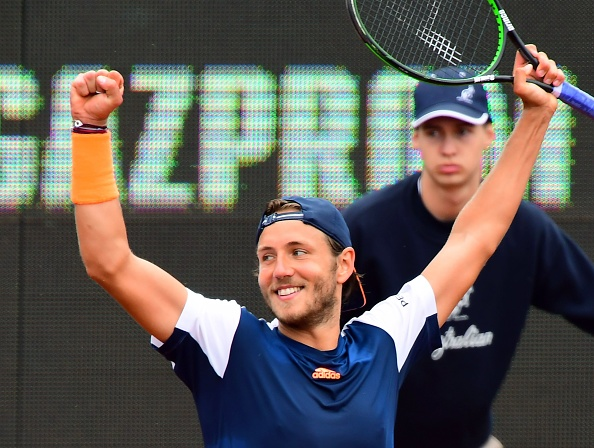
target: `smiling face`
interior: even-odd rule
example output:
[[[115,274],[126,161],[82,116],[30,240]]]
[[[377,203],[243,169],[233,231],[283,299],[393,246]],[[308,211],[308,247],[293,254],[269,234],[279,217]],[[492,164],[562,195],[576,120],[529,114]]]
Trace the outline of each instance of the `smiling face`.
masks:
[[[345,249],[342,254],[337,257],[332,253],[327,236],[319,230],[298,220],[289,220],[275,223],[265,228],[260,235],[257,251],[259,265],[258,282],[264,299],[281,324],[293,328],[309,329],[338,318],[340,311],[342,284],[349,278],[353,268],[350,260],[352,248]]]
[[[423,171],[434,184],[444,188],[457,187],[464,185],[470,182],[478,184],[482,175],[482,161],[483,151],[491,145],[495,137],[491,124],[479,125],[473,125],[457,119],[445,117],[438,117],[430,120],[415,129],[413,136],[413,147],[419,150],[424,163]]]

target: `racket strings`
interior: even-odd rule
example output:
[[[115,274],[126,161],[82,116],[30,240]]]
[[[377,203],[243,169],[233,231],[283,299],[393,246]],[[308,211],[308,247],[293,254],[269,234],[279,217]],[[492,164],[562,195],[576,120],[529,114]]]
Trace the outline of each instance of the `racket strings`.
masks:
[[[471,68],[479,74],[487,73],[497,64],[502,48],[503,36],[492,7],[487,0],[356,0],[356,7],[362,24],[377,46],[393,59],[404,65],[415,68],[426,76],[431,72],[443,67],[452,66]]]

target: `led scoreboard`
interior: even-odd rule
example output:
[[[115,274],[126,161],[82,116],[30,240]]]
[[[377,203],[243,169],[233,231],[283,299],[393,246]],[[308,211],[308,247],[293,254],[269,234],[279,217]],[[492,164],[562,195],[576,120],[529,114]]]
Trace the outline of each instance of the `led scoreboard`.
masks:
[[[148,93],[141,130],[127,146],[133,153],[129,170],[124,169],[122,153],[124,145],[119,136],[120,120],[117,112],[110,119],[117,179],[126,207],[151,211],[199,209],[209,212],[224,210],[231,213],[238,202],[241,169],[261,163],[273,157],[278,158],[277,194],[318,195],[331,200],[339,207],[348,205],[366,189],[377,189],[421,168],[419,154],[410,145],[414,80],[392,69],[379,68],[364,85],[358,75],[339,65],[288,65],[278,75],[259,65],[207,65],[199,71],[188,65],[137,64],[132,66],[126,84],[129,95],[139,91]],[[35,71],[16,65],[0,65],[0,112],[3,120],[32,120],[46,106],[49,110],[49,135],[44,139],[28,135],[0,135],[0,211],[15,213],[26,207],[40,207],[49,212],[69,210],[71,119],[69,109],[69,85],[79,72],[102,68],[100,64],[64,66],[52,76],[50,98],[43,97]],[[552,123],[531,180],[528,198],[549,209],[560,209],[570,204],[574,111],[561,103]],[[486,84],[497,140],[485,154],[485,173],[495,161],[510,133],[519,107],[504,91],[501,84]],[[198,113],[197,143],[185,160],[179,158],[189,116]],[[352,155],[358,144],[365,147],[365,177],[360,181],[355,176]],[[185,162],[195,169],[192,178],[185,181],[172,181],[173,171]],[[359,141],[361,125],[365,141]]]

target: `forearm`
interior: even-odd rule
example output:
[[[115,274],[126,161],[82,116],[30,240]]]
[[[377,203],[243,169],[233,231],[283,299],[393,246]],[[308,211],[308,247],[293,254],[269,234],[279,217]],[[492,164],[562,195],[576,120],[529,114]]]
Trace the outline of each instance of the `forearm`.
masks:
[[[537,108],[526,109],[517,123],[503,151],[491,172],[482,183],[474,197],[461,212],[452,230],[452,234],[476,235],[476,239],[483,241],[486,256],[492,254],[503,237],[515,215],[524,193],[554,110],[545,106]]]
[[[76,224],[80,250],[83,261],[90,275],[95,276],[101,271],[115,270],[129,252],[125,227],[121,209],[118,198],[119,194],[116,186],[111,151],[111,141],[109,133],[103,134],[82,135],[73,133],[72,138],[72,186],[71,195],[75,208]]]
[[[122,264],[131,253],[128,243],[127,236],[120,205],[118,200],[114,199],[103,203],[82,205],[75,205],[75,219],[80,253],[84,264],[90,276],[97,280],[103,277],[111,275],[119,270]]]

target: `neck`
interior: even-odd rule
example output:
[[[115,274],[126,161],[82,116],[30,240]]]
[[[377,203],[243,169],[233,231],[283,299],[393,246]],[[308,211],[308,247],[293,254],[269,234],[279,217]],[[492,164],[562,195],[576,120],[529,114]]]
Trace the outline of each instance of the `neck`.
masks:
[[[335,349],[338,344],[338,340],[340,333],[340,324],[338,319],[331,319],[330,321],[315,325],[308,328],[288,325],[279,321],[279,331],[285,336],[303,344],[321,351],[326,351]]]
[[[480,177],[473,181],[458,185],[441,185],[436,182],[427,175],[422,174],[419,179],[419,191],[423,204],[431,214],[437,219],[445,222],[454,221],[464,206],[471,198],[477,190],[480,183]]]

